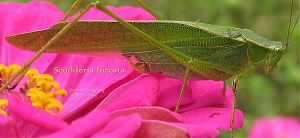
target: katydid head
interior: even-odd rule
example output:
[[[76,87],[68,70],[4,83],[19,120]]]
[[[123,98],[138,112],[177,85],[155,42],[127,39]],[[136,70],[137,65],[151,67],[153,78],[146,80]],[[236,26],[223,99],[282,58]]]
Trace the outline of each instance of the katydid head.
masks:
[[[273,46],[271,47],[275,47],[274,49],[270,50],[268,54],[267,53],[267,58],[266,58],[264,66],[265,72],[269,72],[273,70],[277,65],[280,60],[281,56],[282,56],[283,52],[284,51],[288,48],[289,44],[289,40],[290,40],[298,22],[300,14],[298,15],[294,24],[292,25],[293,8],[294,2],[293,0],[292,0],[291,4],[291,8],[289,20],[289,23],[287,37],[285,47],[283,47],[282,43],[275,42],[271,42],[274,44],[272,44]]]
[[[270,72],[271,71],[275,68],[276,68],[278,63],[280,60],[283,53],[283,50],[285,49],[273,49],[275,50],[270,50],[268,54],[267,55],[264,65],[264,69],[266,73]]]

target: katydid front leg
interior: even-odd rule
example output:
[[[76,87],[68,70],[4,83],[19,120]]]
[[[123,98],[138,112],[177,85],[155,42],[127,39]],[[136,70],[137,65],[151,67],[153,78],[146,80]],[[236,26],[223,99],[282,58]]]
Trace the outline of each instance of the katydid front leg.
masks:
[[[19,77],[19,78],[17,81],[17,82],[23,78],[26,73],[26,72],[30,67],[42,53],[44,53],[51,45],[65,34],[80,18],[82,16],[92,7],[94,6],[93,4],[89,4],[89,5],[82,9],[78,15],[70,22],[65,26],[52,38],[38,51],[35,54],[31,59],[27,61],[23,67],[17,72],[15,76],[11,78],[6,82],[2,86],[0,89],[0,93],[2,93],[5,89],[10,88],[9,85],[11,85],[12,82]]]
[[[153,11],[155,10],[153,10],[145,4],[141,1],[143,0],[134,0],[135,4],[136,3],[149,13],[155,17],[160,20],[162,20],[164,19],[155,12]]]
[[[62,21],[66,21],[68,19],[78,6],[83,0],[75,0],[75,2],[71,5],[70,9],[66,12],[66,14],[63,19]]]
[[[72,5],[70,9],[66,12],[66,14],[63,19],[62,22],[66,21],[68,17],[70,17],[72,13],[73,11],[74,13],[74,11],[82,1],[83,0],[76,0]],[[12,86],[8,86],[7,89],[12,90],[10,89],[15,89],[17,86],[19,84],[26,74],[26,73],[29,69],[31,67],[27,67],[20,76],[17,80]]]
[[[43,54],[42,53],[47,49],[42,50],[47,44],[39,51],[37,52],[36,53],[29,61],[29,63],[32,59],[32,63],[27,65],[27,62],[25,65],[20,71],[20,72],[17,73],[14,78],[13,78],[7,82],[8,86],[7,87],[5,83],[3,86],[3,88],[1,86],[0,93],[3,91],[2,89],[14,89],[18,84],[24,77],[26,73],[29,69],[31,65],[39,56],[39,53]],[[76,0],[73,4],[68,12],[67,12],[62,21],[65,21],[71,14],[75,9],[82,1],[83,0]],[[91,8],[91,5],[87,6],[87,8],[83,9],[79,15],[78,14],[78,19],[77,17],[72,21],[68,24],[67,23],[66,27],[67,28],[69,24],[71,28],[72,25],[71,24],[75,23],[75,22]],[[13,85],[9,86],[11,82],[13,82],[16,78],[17,80]],[[48,42],[52,43],[56,40],[60,38],[58,36],[57,39],[53,39],[55,40],[51,42],[51,40]],[[64,28],[60,31],[64,32],[63,31],[65,28]],[[64,30],[67,31],[69,30]],[[57,34],[58,35],[60,32]],[[56,37],[55,35],[54,37]]]

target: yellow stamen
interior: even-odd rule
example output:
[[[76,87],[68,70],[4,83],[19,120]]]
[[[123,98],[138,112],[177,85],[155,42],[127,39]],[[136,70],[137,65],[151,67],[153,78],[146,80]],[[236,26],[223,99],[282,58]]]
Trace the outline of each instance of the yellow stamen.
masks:
[[[39,74],[38,70],[34,69],[32,69],[28,70],[28,72],[26,74],[27,77],[28,75],[29,80],[34,79],[35,76],[39,75]]]
[[[55,81],[54,80],[52,76],[48,74],[39,74],[35,72],[37,71],[32,71],[32,73],[28,73],[29,75],[33,75],[32,76],[28,76],[29,80],[26,82],[30,82],[31,84],[30,83],[31,88],[29,90],[27,94],[29,96],[33,106],[40,108],[49,112],[52,113],[53,113],[54,110],[56,113],[61,111],[62,107],[62,105],[59,101],[55,99],[58,96],[64,96],[68,93],[65,90],[61,89],[60,90],[59,84]]]
[[[0,73],[3,77],[4,76],[7,68],[5,65],[1,64],[0,65]]]
[[[35,87],[35,83],[36,81],[35,77],[39,75],[40,75],[38,71],[39,70],[33,69],[29,69],[27,73],[24,75],[28,77],[28,80],[25,82],[28,82],[24,84],[26,84],[30,87]]]
[[[22,88],[20,88],[21,92],[26,93],[27,91],[27,96],[28,96],[33,106],[37,107],[46,111],[52,114],[60,112],[62,109],[62,103],[56,99],[55,98],[59,96],[64,96],[68,93],[63,89],[60,89],[59,83],[55,81],[51,75],[47,74],[39,74],[38,70],[34,69],[29,69],[27,73],[25,74],[27,77],[26,83],[24,84]],[[21,67],[21,66],[17,64],[13,64],[9,66],[6,66],[2,64],[0,64],[0,82],[3,83],[8,80],[16,74]],[[5,101],[0,99],[0,114],[7,115],[6,111],[2,109],[2,107],[7,105],[7,99],[5,103]]]
[[[35,77],[37,80],[41,80],[54,81],[53,77],[51,75],[47,74],[43,74],[39,75],[35,76]]]
[[[64,90],[60,90],[54,93],[54,94],[51,92],[45,92],[38,88],[30,88],[27,94],[30,98],[30,100],[32,103],[32,105],[41,109],[51,112],[51,111],[55,111],[56,113],[61,111],[62,107],[63,106],[61,102],[55,99],[56,96],[54,95],[61,95],[66,94],[66,91]]]
[[[67,94],[66,90],[62,89],[57,90],[54,94],[54,97],[61,96],[65,96]]]
[[[15,74],[22,68],[20,65],[16,64],[10,64],[12,65],[8,66],[7,72],[6,72],[8,76],[12,77],[16,75]]]
[[[11,78],[15,76],[15,75],[18,71],[19,70],[21,69],[21,66],[17,64],[11,64],[10,66],[6,66],[2,64],[0,64],[0,71],[2,83],[4,83]]]
[[[55,110],[56,112],[60,112],[62,109],[62,103],[59,101],[53,98],[49,99],[48,99],[45,105],[44,109],[50,111]]]
[[[34,106],[39,108],[44,109],[44,105],[48,99],[52,98],[54,97],[52,93],[46,93],[43,91],[37,88],[32,88],[28,91],[27,95],[30,99],[30,100]]]
[[[7,116],[7,112],[3,109],[3,107],[8,105],[8,100],[6,99],[0,99],[0,114],[6,116]]]

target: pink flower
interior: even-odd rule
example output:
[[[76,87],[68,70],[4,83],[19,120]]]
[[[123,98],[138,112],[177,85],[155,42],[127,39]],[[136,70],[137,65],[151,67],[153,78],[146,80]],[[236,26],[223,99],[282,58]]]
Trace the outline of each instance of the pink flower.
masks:
[[[300,136],[300,123],[298,119],[290,117],[275,117],[273,118],[261,118],[256,120],[251,128],[250,127],[249,134],[249,138],[258,138],[262,137],[273,138],[299,138]]]
[[[119,53],[113,54],[98,55],[97,57],[89,57],[85,55],[65,54],[44,54],[34,63],[33,68],[37,68],[40,72],[50,74],[68,91],[68,95],[60,99],[63,103],[63,108],[61,113],[53,116],[46,112],[34,107],[29,103],[18,99],[18,92],[9,92],[7,97],[9,101],[8,107],[9,117],[0,116],[0,137],[16,136],[21,137],[36,137],[38,136],[49,137],[67,136],[72,137],[121,137],[144,136],[189,136],[214,137],[218,136],[221,130],[229,130],[229,124],[231,116],[232,92],[229,88],[224,96],[221,92],[222,88],[222,82],[206,81],[190,81],[184,94],[179,114],[172,111],[176,103],[182,83],[181,81],[161,76],[149,75],[142,75],[134,71],[133,69]],[[9,44],[5,40],[5,36],[36,30],[48,28],[59,22],[62,18],[64,14],[54,6],[46,2],[31,2],[27,4],[9,3],[0,3],[0,52],[1,54],[0,59],[1,63],[7,65],[14,63],[23,64],[33,55],[33,52],[21,50]],[[116,8],[110,7],[108,8],[126,20],[155,20],[152,16],[140,8],[124,7]],[[95,72],[79,73],[58,73],[53,70],[57,67],[62,68],[74,67],[94,69],[98,67],[107,68],[120,68],[124,70],[122,73],[115,72],[99,73]],[[82,19],[88,20],[97,19],[111,19],[106,15],[92,8]],[[234,130],[242,127],[243,123],[243,115],[241,111],[236,110]]]

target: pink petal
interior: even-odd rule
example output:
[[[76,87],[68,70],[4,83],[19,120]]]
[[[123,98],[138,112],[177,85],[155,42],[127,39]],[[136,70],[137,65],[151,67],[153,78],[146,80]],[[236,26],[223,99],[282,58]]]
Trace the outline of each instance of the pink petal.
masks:
[[[0,115],[0,138],[11,137],[17,137],[16,127],[14,122],[12,118]]]
[[[250,127],[249,134],[249,138],[265,137],[280,138],[296,138],[300,137],[300,122],[298,119],[290,117],[276,117],[272,118],[261,118],[256,120],[251,128]]]
[[[112,88],[115,88],[120,85],[120,81],[123,83],[132,79],[133,74],[133,68],[129,65],[127,60],[119,53],[110,54],[106,53],[107,54],[103,54],[93,55],[97,57],[92,58],[82,57],[74,57],[73,62],[73,67],[78,64],[78,60],[83,61],[81,65],[78,66],[86,68],[88,67],[92,68],[96,70],[98,66],[105,69],[118,68],[126,70],[122,73],[86,73],[82,75],[75,74],[71,76],[63,75],[63,78],[69,78],[62,81],[68,84],[66,86],[71,95],[69,95],[64,99],[66,102],[63,111],[61,115],[67,119],[76,118],[75,114],[93,106],[104,97],[111,92]],[[140,8],[125,7],[115,8],[109,6],[107,7],[122,18],[128,20],[151,20],[155,18],[142,9]],[[91,10],[80,19],[88,20],[95,20],[111,19],[106,15],[98,10],[94,9],[89,9]],[[53,67],[64,67],[63,62],[59,63],[52,66]],[[86,89],[92,90],[92,92],[84,91]],[[74,90],[81,91],[77,93],[73,93]],[[72,81],[76,79],[78,81]]]
[[[3,30],[1,30],[0,34],[3,34],[1,38],[2,40],[0,54],[1,52],[1,62],[7,65],[14,63],[24,64],[33,54],[33,52],[24,51],[12,46],[5,41],[3,37],[13,34],[21,33],[35,30],[40,29],[44,29],[49,27],[59,22],[59,21],[64,14],[58,9],[51,4],[47,2],[31,2],[28,4],[16,4],[9,8],[0,9],[2,15],[9,15],[4,17],[0,20],[4,20],[5,26],[3,26]],[[55,56],[55,54],[43,54],[37,61],[37,63],[44,63],[42,64],[33,64],[33,67],[37,67],[40,71],[44,71],[46,66],[50,64]],[[7,7],[4,2],[1,7]]]
[[[106,125],[104,129],[92,136],[95,137],[100,137],[104,138],[113,137],[123,137],[121,138],[129,137],[133,137],[136,132],[140,126],[141,124],[141,118],[140,116],[136,114],[131,114],[133,115],[118,117],[114,119]]]
[[[205,125],[199,124],[200,125],[196,124],[190,124],[178,123],[174,123],[174,125],[175,125],[182,128],[186,129],[189,134],[193,137],[211,137],[209,138],[217,137],[220,133],[221,132],[217,129],[211,126],[208,126],[204,124]]]
[[[191,124],[200,124],[205,126],[212,127],[222,130],[230,130],[231,110],[232,109],[226,108],[212,108],[206,107],[208,108],[200,108],[180,113],[184,118],[184,122]],[[235,130],[241,128],[243,125],[243,113],[239,110],[236,109],[235,112],[234,127],[233,127]]]
[[[82,57],[73,57],[73,59],[84,61],[78,64],[76,60],[72,60],[72,63],[65,65],[58,66],[54,65],[53,67],[65,68],[66,67],[75,67],[95,69],[93,72],[81,73],[73,73],[69,74],[61,73],[57,73],[58,77],[65,76],[69,75],[67,80],[65,79],[67,91],[70,93],[65,100],[64,107],[61,115],[64,118],[69,118],[75,114],[82,111],[93,103],[102,100],[105,96],[111,92],[106,90],[110,87],[116,87],[113,85],[120,85],[119,82],[123,83],[128,81],[127,77],[131,75],[134,71],[130,65],[125,61],[119,61],[123,58],[119,55],[109,56],[101,56],[93,58],[89,58],[81,56]],[[117,73],[110,72],[97,72],[98,67],[106,69],[121,69],[125,71]]]
[[[217,81],[206,80],[204,81],[190,81],[189,83],[191,87],[192,91],[193,103],[183,108],[181,108],[182,111],[187,110],[193,109],[201,107],[227,107],[231,108],[232,106],[233,100],[233,96],[232,92],[230,88],[227,88],[227,90],[225,94],[224,95],[222,91],[223,89],[223,82],[221,81],[217,82]]]
[[[111,6],[107,6],[107,8],[111,10],[114,13],[120,17],[125,20],[154,20],[157,19],[150,14],[141,8],[126,6],[118,7],[116,8]],[[83,20],[114,20],[109,16],[107,15],[102,12],[99,12],[99,10],[92,8],[80,19]]]
[[[159,91],[160,89],[159,94],[157,98],[157,101],[155,105],[171,109],[175,108],[180,92],[182,85],[183,82],[175,79],[173,79],[166,77],[162,77],[159,82],[160,85]],[[192,93],[191,88],[187,85],[183,94],[182,100],[181,102],[181,106],[189,104],[193,101],[192,97]]]
[[[55,58],[53,62],[46,68],[48,68],[45,72],[45,73],[50,74],[55,78],[55,80],[59,82],[63,87],[63,88],[67,90],[67,96],[64,97],[60,100],[64,101],[67,100],[72,93],[73,92],[69,90],[72,89],[73,89],[80,83],[81,79],[85,74],[86,73],[69,73],[57,72],[58,69],[66,69],[70,67],[75,67],[84,68],[89,67],[90,64],[92,60],[93,59],[85,56],[69,54],[58,54]],[[65,109],[64,107],[63,112]],[[81,60],[80,61],[80,62],[77,61]]]
[[[9,12],[15,12],[11,10],[12,6],[14,9],[18,9],[21,5],[22,4],[19,4],[11,2],[1,2],[0,5],[0,25],[1,23],[0,30],[0,43],[2,46],[3,41],[5,41],[4,36],[3,37],[4,33],[5,26],[8,22],[9,24],[9,20],[6,19],[7,17],[8,19],[10,14],[6,14]],[[1,50],[2,51],[3,51],[1,46],[0,50],[1,56],[2,54]],[[0,55],[0,60],[2,63],[2,58]]]
[[[85,116],[73,122],[72,123],[71,125],[66,128],[59,131],[53,134],[44,137],[89,137],[95,133],[96,132],[102,129],[109,120],[109,115],[106,111],[100,110],[94,110]]]
[[[118,110],[115,111],[111,113],[112,118],[124,115],[129,115],[135,113],[139,114],[142,118],[144,120],[157,120],[169,122],[182,122],[182,118],[176,113],[171,111],[164,108],[159,107],[155,107],[151,106],[153,107],[137,107],[129,108]]]
[[[170,123],[161,121],[153,120],[144,120],[143,119],[142,124],[135,136],[136,137],[171,137],[179,137],[181,138],[190,137],[187,131]]]
[[[95,109],[105,109],[108,111],[114,111],[118,109],[127,108],[137,106],[149,106],[153,105],[156,101],[156,97],[158,92],[158,82],[156,78],[152,76],[148,76],[146,75],[140,77],[135,80],[125,84],[112,92],[110,95]]]
[[[25,122],[26,123],[34,125],[37,127],[43,128],[48,130],[51,131],[56,131],[60,129],[65,128],[68,124],[63,121],[59,118],[48,113],[44,111],[34,107],[28,103],[24,102],[20,102],[15,99],[16,98],[10,97],[9,98],[9,103],[8,107],[9,109],[10,115],[19,120],[21,120]]]

